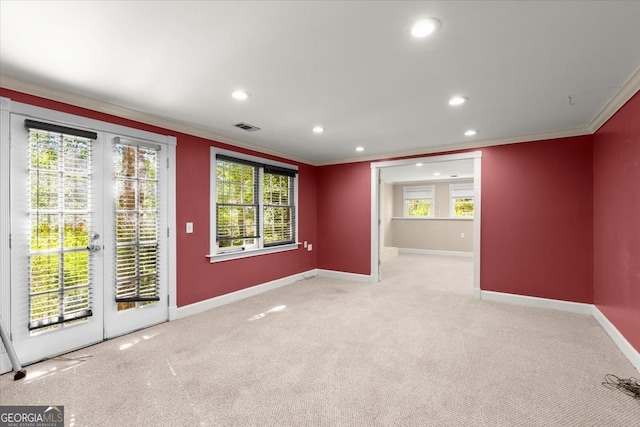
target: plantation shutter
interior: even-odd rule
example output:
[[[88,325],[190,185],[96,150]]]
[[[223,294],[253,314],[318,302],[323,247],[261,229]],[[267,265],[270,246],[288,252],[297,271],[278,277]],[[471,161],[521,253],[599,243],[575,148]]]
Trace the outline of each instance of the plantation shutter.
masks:
[[[145,304],[152,303],[160,300],[159,291],[160,265],[159,213],[160,205],[159,178],[159,145],[115,137],[113,147],[115,169],[115,260],[114,264],[115,290],[115,299],[119,310],[127,309],[140,303]]]
[[[57,327],[64,323],[84,319],[92,315],[92,294],[91,279],[93,275],[90,249],[92,222],[92,142],[97,139],[97,133],[27,119],[24,124],[28,131],[29,179],[27,186],[29,193],[29,207],[28,211],[30,228],[28,263],[29,330]]]

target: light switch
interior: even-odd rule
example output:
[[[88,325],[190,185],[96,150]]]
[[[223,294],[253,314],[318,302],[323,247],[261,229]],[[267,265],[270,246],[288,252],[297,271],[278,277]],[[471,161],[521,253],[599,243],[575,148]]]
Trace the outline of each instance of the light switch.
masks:
[[[465,233],[463,232],[461,232],[460,235],[461,238],[464,238],[465,237]]]
[[[303,247],[306,248],[307,248],[308,244],[308,242],[306,241],[303,242]]]
[[[312,251],[312,245],[310,242],[307,246],[308,251]]]
[[[193,233],[193,223],[191,222],[187,222],[186,225],[186,233],[191,234],[189,233]]]

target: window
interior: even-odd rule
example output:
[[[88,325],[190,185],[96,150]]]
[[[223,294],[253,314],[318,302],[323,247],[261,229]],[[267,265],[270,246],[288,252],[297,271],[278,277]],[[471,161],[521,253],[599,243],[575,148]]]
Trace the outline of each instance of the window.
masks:
[[[89,244],[89,231],[91,220],[91,178],[92,146],[97,134],[26,120],[25,125],[29,133],[29,217],[30,223],[29,268],[29,322],[28,327],[30,331],[57,328],[63,323],[75,321],[92,316],[92,300],[90,283],[91,265],[88,251],[84,250]]]
[[[115,240],[115,299],[118,311],[153,304],[160,300],[158,287],[159,257],[159,242],[158,219],[159,215],[158,192],[158,153],[160,146],[152,147],[140,146],[138,142],[117,137],[114,142],[115,180],[115,221],[116,225]]]
[[[452,217],[461,218],[473,218],[474,214],[474,188],[473,183],[469,183],[465,184],[450,184],[451,206],[450,211]]]
[[[433,217],[433,202],[434,186],[424,186],[422,187],[404,187],[404,217]]]
[[[296,249],[297,183],[297,167],[278,162],[218,149],[212,149],[211,194],[211,261],[255,255],[261,253],[281,250]]]

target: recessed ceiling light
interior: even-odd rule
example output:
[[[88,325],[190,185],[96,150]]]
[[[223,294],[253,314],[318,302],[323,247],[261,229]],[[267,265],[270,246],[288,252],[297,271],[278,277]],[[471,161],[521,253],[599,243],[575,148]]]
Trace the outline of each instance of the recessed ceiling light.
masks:
[[[416,38],[423,38],[428,36],[434,33],[440,26],[440,21],[434,18],[426,18],[418,21],[414,24],[411,30],[412,36]]]
[[[439,172],[434,172],[433,175],[435,176],[439,176],[442,174]]]
[[[358,152],[360,152],[364,151],[364,147],[359,146],[358,148],[357,146],[355,150]]]
[[[456,106],[461,105],[468,101],[468,98],[459,96],[455,96],[449,100],[449,105]]]
[[[324,128],[321,126],[316,126],[311,130],[315,133],[322,133],[324,132]]]
[[[423,166],[423,163],[416,163],[416,166],[419,167]]]
[[[477,134],[477,131],[472,129],[470,129],[464,132],[465,137],[466,136],[473,136]]]
[[[232,93],[232,97],[238,100],[245,100],[249,98],[250,96],[251,95],[247,92],[242,90],[234,90]]]

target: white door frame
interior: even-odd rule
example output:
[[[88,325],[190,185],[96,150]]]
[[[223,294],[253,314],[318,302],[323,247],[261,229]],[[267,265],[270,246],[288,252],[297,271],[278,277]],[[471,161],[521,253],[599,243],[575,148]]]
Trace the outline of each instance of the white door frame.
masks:
[[[375,283],[380,280],[379,270],[380,260],[380,243],[379,238],[380,210],[379,190],[380,185],[379,178],[379,169],[387,167],[393,167],[409,165],[414,165],[418,162],[425,164],[472,159],[474,160],[474,208],[473,231],[473,260],[474,264],[473,279],[473,297],[479,299],[481,287],[480,280],[480,249],[481,201],[481,170],[482,150],[464,153],[424,157],[371,163],[371,270],[371,281]]]
[[[0,315],[8,331],[12,331],[11,318],[11,297],[10,242],[11,232],[10,191],[11,174],[10,169],[10,115],[14,113],[52,121],[62,124],[94,129],[95,131],[115,134],[141,140],[147,140],[162,144],[167,150],[168,163],[167,180],[167,234],[168,257],[166,261],[167,275],[167,286],[169,303],[167,315],[168,320],[175,320],[177,311],[176,238],[177,231],[176,224],[176,149],[177,141],[176,137],[154,133],[124,126],[13,101],[9,98],[0,97],[0,253]],[[0,342],[0,374],[11,370],[11,365],[3,345]]]

